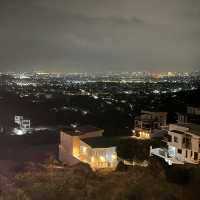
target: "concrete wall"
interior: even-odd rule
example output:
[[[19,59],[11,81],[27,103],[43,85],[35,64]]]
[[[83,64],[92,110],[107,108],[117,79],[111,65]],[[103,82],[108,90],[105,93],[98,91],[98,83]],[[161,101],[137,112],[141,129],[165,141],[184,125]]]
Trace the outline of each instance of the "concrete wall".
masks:
[[[176,149],[176,157],[180,160],[191,163],[198,163],[200,158],[199,147],[199,141],[200,137],[189,132],[189,128],[182,126],[173,124],[169,126],[169,129],[168,134],[172,136],[172,141],[167,143],[170,146],[174,146]],[[190,139],[191,145],[191,147],[187,148],[184,146],[183,141],[184,139],[187,135],[190,136],[191,140]],[[195,151],[197,154],[198,152],[198,156],[197,160],[194,160]],[[173,132],[173,130],[180,131],[180,133]],[[181,149],[182,153],[178,153],[178,149]],[[175,142],[174,137],[178,138],[177,139],[177,142]]]
[[[60,137],[59,154],[59,160],[63,162],[64,163],[71,165],[75,164],[79,162],[81,162],[75,157],[78,157],[79,153],[79,151],[80,141],[78,137],[71,136],[61,131],[60,133]]]

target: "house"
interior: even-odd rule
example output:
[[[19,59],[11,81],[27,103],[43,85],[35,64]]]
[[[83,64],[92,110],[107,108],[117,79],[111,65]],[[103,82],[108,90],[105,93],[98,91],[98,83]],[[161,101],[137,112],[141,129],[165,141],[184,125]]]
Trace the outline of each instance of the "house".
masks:
[[[84,126],[82,127],[78,127],[74,129],[68,130],[62,130],[60,133],[59,157],[59,160],[69,165],[73,165],[82,162],[88,163],[91,167],[92,169],[97,170],[95,169],[108,168],[115,169],[118,163],[117,158],[116,146],[106,143],[106,141],[102,134],[103,134],[103,130],[90,126]]]
[[[31,124],[30,120],[22,118],[24,117],[22,116],[15,116],[14,121],[15,123],[19,125],[21,129],[30,129],[31,125]]]
[[[31,121],[28,119],[24,119],[24,117],[22,116],[16,116],[14,117],[14,121],[17,125],[18,124],[19,127],[16,127],[13,129],[13,133],[16,135],[23,135],[29,132],[30,130],[31,132]]]
[[[187,124],[170,124],[169,127],[168,134],[165,139],[167,146],[166,148],[150,148],[150,155],[154,155],[163,158],[169,164],[185,164],[183,163],[199,164],[200,160],[200,125],[189,123],[185,123]]]
[[[141,111],[141,115],[135,117],[135,122],[134,120],[135,128],[133,132],[135,134],[133,135],[141,139],[150,139],[152,136],[153,138],[154,133],[158,133],[161,128],[166,126],[167,124],[167,113],[165,112],[157,112],[145,111]]]
[[[180,123],[200,123],[200,107],[188,106],[187,107],[187,112],[185,113],[177,113],[178,117],[177,122]]]

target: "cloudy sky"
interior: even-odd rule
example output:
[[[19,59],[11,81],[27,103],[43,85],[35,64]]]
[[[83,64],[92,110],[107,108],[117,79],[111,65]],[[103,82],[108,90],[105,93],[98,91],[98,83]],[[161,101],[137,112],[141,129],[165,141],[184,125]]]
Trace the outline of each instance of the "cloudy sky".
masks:
[[[154,72],[167,71],[189,71],[200,68],[200,0],[0,0],[0,71],[20,71],[41,70],[59,72],[76,72],[115,71],[150,71]]]

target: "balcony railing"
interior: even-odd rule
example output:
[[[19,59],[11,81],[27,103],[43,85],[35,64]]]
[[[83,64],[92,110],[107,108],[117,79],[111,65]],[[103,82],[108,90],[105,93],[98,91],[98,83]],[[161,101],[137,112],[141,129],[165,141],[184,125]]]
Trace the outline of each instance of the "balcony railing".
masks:
[[[183,142],[182,147],[186,149],[190,149],[191,150],[192,149],[192,145],[189,143],[190,144],[186,143],[184,143]]]

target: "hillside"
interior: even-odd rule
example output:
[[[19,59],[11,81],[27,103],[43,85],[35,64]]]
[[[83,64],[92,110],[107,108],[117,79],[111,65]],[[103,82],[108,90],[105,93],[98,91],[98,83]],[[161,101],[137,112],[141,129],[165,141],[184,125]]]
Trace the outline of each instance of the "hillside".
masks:
[[[198,199],[199,189],[198,191],[200,176],[197,176],[197,171],[195,171],[195,176],[188,183],[180,184],[176,184],[168,181],[162,167],[157,162],[149,166],[148,168],[136,167],[120,171],[120,170],[113,172],[104,171],[98,172],[92,172],[89,166],[82,164],[72,167],[63,167],[60,165],[52,165],[52,159],[45,165],[30,165],[26,168],[26,172],[19,173],[12,178],[8,179],[4,177],[1,177],[0,187],[1,195],[0,200],[43,200],[41,199],[49,200],[103,200],[144,200],[148,199],[163,200],[189,200]]]

